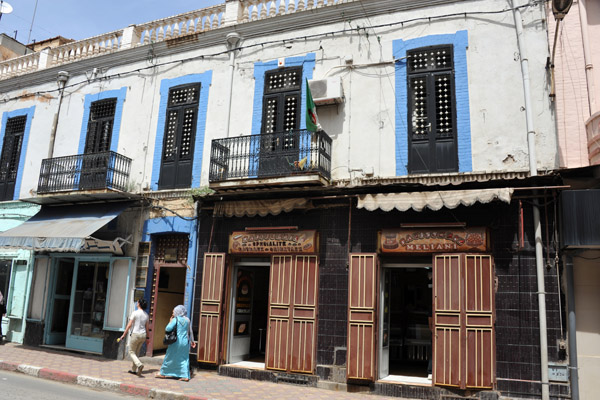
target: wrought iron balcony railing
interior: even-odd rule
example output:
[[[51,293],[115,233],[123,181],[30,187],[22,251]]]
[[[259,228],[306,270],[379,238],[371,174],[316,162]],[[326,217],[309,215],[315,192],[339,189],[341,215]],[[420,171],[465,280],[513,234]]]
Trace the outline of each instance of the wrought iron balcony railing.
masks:
[[[38,194],[50,193],[62,191],[77,191],[99,189],[112,189],[125,191],[129,176],[131,164],[131,159],[114,152],[113,151],[97,153],[59,157],[42,160],[41,168],[38,186]]]
[[[219,182],[231,179],[250,178],[283,177],[302,174],[310,174],[317,173],[330,180],[332,140],[324,131],[312,132],[305,130],[297,130],[295,131],[235,137],[212,140],[209,178],[209,182]]]

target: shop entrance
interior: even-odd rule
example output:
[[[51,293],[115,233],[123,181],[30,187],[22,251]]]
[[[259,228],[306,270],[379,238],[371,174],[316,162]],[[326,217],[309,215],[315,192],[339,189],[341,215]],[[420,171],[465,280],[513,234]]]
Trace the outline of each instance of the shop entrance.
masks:
[[[431,265],[384,265],[381,270],[380,285],[380,337],[379,378],[397,379],[401,381],[431,383],[427,376],[431,374],[431,356],[432,342],[431,327],[432,303],[432,274]]]
[[[152,346],[147,350],[147,354],[151,356],[155,351],[166,350],[167,345],[163,344],[164,335],[162,334],[170,319],[174,308],[178,305],[183,304],[187,268],[178,264],[164,265],[159,264],[155,266],[155,272],[153,294],[151,309],[151,318],[150,325]]]
[[[46,325],[45,344],[50,345],[65,345],[68,325],[70,304],[74,266],[74,259],[58,259],[55,268],[54,279],[51,286],[51,294],[49,303],[47,324]]]
[[[265,354],[267,330],[268,299],[269,285],[269,272],[270,262],[239,263],[235,265],[232,283],[229,328],[229,363],[234,363],[245,361],[265,363]]]

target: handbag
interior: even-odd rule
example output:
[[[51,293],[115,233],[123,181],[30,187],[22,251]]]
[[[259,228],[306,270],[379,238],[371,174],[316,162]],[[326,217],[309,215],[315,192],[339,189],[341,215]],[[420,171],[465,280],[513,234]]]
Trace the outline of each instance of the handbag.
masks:
[[[163,340],[163,344],[168,345],[169,345],[176,342],[177,340],[177,330],[178,320],[176,316],[176,322],[175,326],[173,330],[169,332],[165,330],[165,335]]]

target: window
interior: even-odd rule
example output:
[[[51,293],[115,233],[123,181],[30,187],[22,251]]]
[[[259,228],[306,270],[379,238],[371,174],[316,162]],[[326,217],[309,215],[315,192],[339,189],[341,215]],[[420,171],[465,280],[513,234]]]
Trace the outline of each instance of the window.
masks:
[[[0,161],[0,201],[12,200],[14,196],[15,185],[17,177],[19,163],[26,125],[27,117],[26,115],[10,118],[6,121],[6,126]]]
[[[456,134],[456,119],[454,77],[453,52],[453,45],[447,45],[417,49],[407,52],[408,59],[407,63],[408,95],[408,120],[409,140],[408,168],[410,173],[453,172],[458,171],[458,162]]]
[[[110,147],[113,127],[117,100],[115,97],[103,100],[97,101],[91,104],[84,154],[87,154],[110,151]]]
[[[259,172],[259,176],[274,176],[289,171],[291,162],[298,159],[298,131],[300,124],[302,76],[302,67],[292,67],[267,71],[265,75],[265,85],[263,99],[262,135],[261,142]]]
[[[177,86],[170,89],[167,107],[159,183],[159,189],[187,188],[191,186],[195,138],[200,92],[200,83],[191,85]]]
[[[3,295],[4,299],[4,304],[6,307],[8,300],[8,295],[9,295],[8,291],[10,283],[11,271],[12,260],[0,260],[0,291]]]

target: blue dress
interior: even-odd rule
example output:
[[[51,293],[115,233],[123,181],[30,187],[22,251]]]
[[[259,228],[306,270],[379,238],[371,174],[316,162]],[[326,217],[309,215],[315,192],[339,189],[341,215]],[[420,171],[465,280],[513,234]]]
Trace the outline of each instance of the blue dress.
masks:
[[[177,323],[177,341],[168,346],[164,360],[160,370],[160,375],[170,377],[183,378],[190,379],[189,358],[189,352],[190,344],[188,330],[189,332],[190,322],[187,317],[177,317],[172,319],[165,329],[168,332],[172,331]]]

